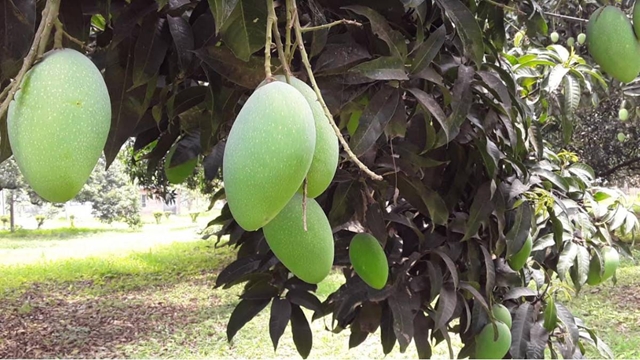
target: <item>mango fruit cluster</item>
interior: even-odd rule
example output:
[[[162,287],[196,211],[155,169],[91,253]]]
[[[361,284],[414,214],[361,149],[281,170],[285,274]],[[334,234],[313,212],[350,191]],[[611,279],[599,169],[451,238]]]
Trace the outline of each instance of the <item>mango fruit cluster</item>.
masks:
[[[633,24],[619,8],[612,6],[605,6],[598,9],[591,15],[587,27],[586,34],[588,49],[595,62],[600,66],[602,70],[621,82],[626,83],[633,81],[640,72],[640,6],[636,3],[633,10]]]
[[[7,128],[10,145],[16,162],[25,180],[40,197],[53,203],[63,203],[74,198],[86,182],[97,163],[106,143],[111,124],[111,104],[108,90],[101,73],[91,60],[81,53],[71,49],[51,50],[26,73],[9,107],[7,117]]]
[[[339,153],[337,138],[313,90],[305,82],[290,76],[290,83],[282,76],[276,76],[275,80],[262,82],[241,108],[229,134],[223,158],[223,179],[228,206],[232,215],[240,227],[247,231],[255,231],[262,228],[266,240],[276,257],[294,274],[307,283],[318,283],[330,273],[334,255],[333,233],[326,215],[315,199],[328,188],[336,172]],[[306,200],[306,232],[303,221],[303,200]],[[307,180],[307,198],[303,199],[303,181]]]

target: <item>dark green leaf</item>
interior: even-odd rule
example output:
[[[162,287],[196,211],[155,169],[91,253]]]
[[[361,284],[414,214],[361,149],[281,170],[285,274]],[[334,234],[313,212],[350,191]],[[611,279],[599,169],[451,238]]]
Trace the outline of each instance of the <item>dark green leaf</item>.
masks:
[[[490,253],[484,245],[479,245],[482,252],[485,265],[485,274],[486,278],[485,283],[485,293],[488,297],[491,293],[492,295],[492,290],[495,283],[495,275],[496,277],[495,267]]]
[[[4,162],[7,159],[12,155],[12,150],[9,143],[7,127],[6,116],[3,116],[0,120],[0,163]]]
[[[250,60],[251,55],[259,49],[264,48],[265,42],[266,23],[267,13],[266,2],[262,0],[240,0],[236,5],[232,12],[224,19],[224,23],[220,29],[224,43],[232,50],[236,57],[246,62]]]
[[[269,328],[269,332],[272,343],[274,347],[274,351],[277,350],[278,343],[285,330],[291,316],[291,305],[288,300],[275,297],[272,302],[270,315]]]
[[[579,330],[576,324],[575,319],[572,313],[563,305],[559,303],[556,303],[557,314],[559,318],[568,330],[573,344],[577,344],[579,337]]]
[[[407,198],[409,202],[425,215],[429,215],[435,224],[444,225],[448,219],[449,212],[444,202],[438,193],[428,188],[416,179],[411,179],[402,174],[398,178],[397,186],[401,194]]]
[[[200,104],[205,100],[208,90],[208,86],[192,86],[180,91],[172,97],[174,98],[167,105],[167,114],[170,120],[171,120],[175,117]]]
[[[563,250],[560,254],[557,266],[557,272],[559,277],[563,282],[566,277],[566,274],[573,265],[575,259],[578,254],[578,245],[570,241],[565,243]]]
[[[261,59],[252,57],[246,62],[235,57],[227,48],[212,46],[206,48],[195,50],[195,54],[209,66],[214,70],[227,79],[245,88],[253,90],[264,80],[264,65]]]
[[[299,305],[311,310],[316,311],[321,311],[321,304],[319,300],[313,294],[306,291],[294,289],[287,292],[286,298],[293,304]]]
[[[446,137],[445,141],[440,141],[437,145],[443,145],[456,137],[460,130],[460,127],[466,119],[472,104],[471,81],[475,72],[471,67],[460,65],[458,69],[458,76],[454,84],[452,97],[452,102],[451,106],[453,111],[446,121],[447,125],[444,129]]]
[[[314,72],[328,71],[331,70],[341,68],[359,61],[372,58],[367,49],[350,38],[350,41],[343,43],[327,45],[324,50],[319,56],[315,64]]]
[[[387,43],[390,51],[390,55],[404,59],[407,54],[407,48],[404,36],[399,32],[392,29],[385,18],[375,11],[368,7],[357,5],[342,7],[349,10],[350,10],[369,19],[373,33]]]
[[[507,258],[519,252],[522,248],[526,240],[529,236],[531,226],[532,212],[531,207],[527,201],[524,201],[516,210],[515,218],[512,226],[506,235],[507,249]]]
[[[402,104],[399,90],[389,87],[383,87],[371,100],[363,112],[360,119],[360,123],[355,133],[351,138],[350,143],[351,150],[358,156],[362,155],[374,145],[377,140],[383,133],[385,127],[396,111],[404,111]]]
[[[87,6],[79,1],[68,1],[61,1],[60,6],[59,19],[64,25],[65,32],[71,36],[83,42],[88,42],[90,33],[91,16],[84,12],[84,10]],[[65,37],[63,37],[63,47],[82,51],[81,46]]]
[[[451,276],[451,278],[453,282],[454,287],[457,288],[459,283],[458,272],[455,264],[449,255],[448,255],[444,252],[438,249],[434,249],[433,253],[439,256],[443,261],[447,267]]]
[[[231,12],[235,9],[237,4],[240,0],[208,0],[209,6],[211,11],[214,15],[216,28],[216,33],[219,33],[227,20],[229,19]]]
[[[22,60],[27,54],[31,47],[36,29],[36,0],[2,0],[0,3],[0,36],[0,51],[0,87],[4,80],[14,77],[19,71],[22,65]]]
[[[385,301],[385,305],[383,305],[381,318],[380,329],[381,342],[384,354],[386,355],[390,353],[395,345],[396,341],[396,337],[393,328],[393,316],[388,304]]]
[[[518,287],[510,289],[507,293],[506,292],[503,296],[504,301],[505,300],[509,300],[516,299],[523,297],[534,297],[538,295],[536,291],[529,288],[523,287]]]
[[[443,130],[448,131],[446,116],[444,112],[440,106],[432,96],[421,90],[416,88],[409,88],[408,91],[414,95],[422,107],[430,113],[439,122],[443,129]]]
[[[439,52],[446,39],[446,29],[444,25],[442,25],[437,30],[430,34],[429,38],[423,43],[418,46],[413,57],[413,61],[411,71],[412,75],[418,73],[430,65],[433,60]]]
[[[431,345],[429,342],[429,333],[431,329],[432,321],[426,318],[422,311],[418,311],[418,312],[414,318],[414,327],[415,333],[414,340],[417,352],[420,359],[426,359],[431,358],[432,352]]]
[[[488,304],[484,298],[478,291],[477,289],[467,282],[461,282],[460,284],[460,288],[468,291],[473,295],[474,301],[475,301],[481,305],[487,313],[487,315],[490,311]]]
[[[451,283],[445,283],[442,287],[440,292],[440,296],[437,303],[436,308],[435,325],[435,329],[444,329],[444,327],[449,321],[453,315],[455,311],[457,303],[457,293],[455,289]]]
[[[351,331],[348,345],[350,350],[351,349],[357,347],[365,341],[369,334],[369,333],[366,332],[361,330],[359,326],[358,327],[355,323],[350,327]]]
[[[400,352],[404,353],[406,349],[411,342],[414,334],[413,321],[414,317],[420,306],[420,297],[416,294],[411,294],[406,291],[401,291],[393,294],[389,297],[388,302],[393,315],[393,330],[400,346]]]
[[[471,206],[468,221],[467,219],[465,234],[463,240],[467,240],[476,235],[482,223],[486,221],[494,209],[494,205],[492,201],[494,189],[493,191],[494,184],[493,181],[488,181],[481,185],[478,189],[474,197],[474,200]]]
[[[533,317],[533,308],[530,303],[524,302],[515,310],[515,314],[512,323],[511,333],[512,335],[512,340],[510,350],[510,355],[516,359],[521,359],[525,358],[530,338],[530,332],[533,325],[534,318]]]
[[[532,359],[539,359],[544,358],[544,352],[548,342],[550,334],[540,323],[541,322],[536,322],[531,329],[530,336],[530,341],[529,346],[527,350],[527,358]]]
[[[262,281],[254,283],[250,287],[246,288],[244,292],[240,297],[241,299],[254,300],[262,300],[266,299],[270,300],[278,296],[278,289],[272,285],[267,281]]]
[[[193,56],[192,50],[194,50],[194,36],[190,25],[185,19],[179,16],[174,17],[172,16],[167,16],[167,20],[170,32],[173,39],[173,44],[175,45],[178,56],[179,65],[182,72],[186,71],[191,63]]]
[[[227,336],[229,343],[235,335],[245,324],[251,320],[267,306],[271,300],[262,299],[264,300],[243,300],[236,306],[229,319],[227,326]]]
[[[215,287],[218,287],[228,283],[232,282],[241,277],[256,270],[260,266],[260,261],[261,260],[249,257],[245,257],[237,260],[228,265],[225,269],[221,271],[217,278]]]
[[[308,321],[299,305],[291,305],[291,329],[294,343],[298,352],[302,358],[306,359],[309,355],[312,347],[312,333]]]
[[[157,10],[159,5],[153,0],[139,0],[133,2],[125,7],[113,23],[113,42],[110,46],[114,47],[120,44],[120,42],[129,37],[140,20],[144,18],[148,14]]]
[[[362,63],[350,69],[349,72],[358,74],[372,80],[408,80],[404,64],[401,58],[395,57],[381,57],[370,61]]]
[[[166,53],[169,47],[167,40],[168,36],[168,27],[165,19],[159,17],[156,12],[152,12],[144,18],[141,27],[141,31],[137,41],[134,56],[133,81],[133,88],[145,84],[157,74],[164,59]]]
[[[483,35],[481,29],[472,12],[459,0],[438,0],[436,1],[455,25],[457,32],[460,37],[464,47],[465,55],[476,63],[478,67],[483,63],[484,49]]]
[[[589,271],[590,258],[590,254],[587,248],[581,245],[577,245],[578,252],[576,258],[576,262],[574,266],[577,275],[579,284],[578,288],[586,283]]]
[[[211,151],[208,155],[204,157],[203,164],[205,179],[210,181],[217,177],[220,167],[221,169],[224,152],[226,141],[223,140],[219,142],[213,147]]]
[[[570,186],[566,179],[555,173],[551,171],[543,169],[536,169],[535,172],[542,177],[550,181],[561,190],[565,191],[565,192],[569,191]]]

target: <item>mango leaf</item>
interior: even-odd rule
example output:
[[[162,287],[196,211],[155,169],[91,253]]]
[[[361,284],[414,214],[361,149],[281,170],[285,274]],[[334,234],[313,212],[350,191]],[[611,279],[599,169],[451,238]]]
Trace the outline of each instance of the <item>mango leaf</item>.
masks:
[[[370,61],[362,63],[350,69],[349,72],[358,74],[372,80],[409,80],[402,60],[401,58],[388,56],[390,57],[380,57]]]
[[[557,267],[557,272],[560,280],[564,281],[566,277],[566,274],[573,265],[575,259],[578,254],[578,245],[570,241],[564,244],[565,245],[562,251],[559,256]]]
[[[210,153],[204,157],[203,162],[204,174],[206,180],[210,181],[217,177],[219,171],[222,166],[222,163],[226,141],[222,140],[217,143],[212,149]]]
[[[413,60],[411,69],[411,73],[414,74],[418,73],[428,67],[440,51],[440,50],[446,39],[446,29],[444,25],[442,25],[432,33],[429,36],[427,40],[418,46],[413,57]]]
[[[398,175],[398,181],[397,186],[401,194],[408,199],[409,202],[425,215],[429,215],[434,223],[440,225],[445,225],[448,219],[449,212],[444,201],[437,192],[428,188],[418,180],[406,177],[404,174]]]
[[[415,336],[414,340],[416,348],[419,358],[424,359],[431,358],[432,351],[431,346],[429,342],[429,332],[431,328],[432,321],[426,317],[422,311],[418,311],[418,312],[414,318],[414,322]]]
[[[568,330],[571,340],[574,345],[578,343],[579,337],[579,330],[574,317],[570,310],[560,303],[556,303],[557,313],[558,317],[562,322]]]
[[[294,289],[287,292],[286,298],[293,304],[299,305],[311,310],[316,311],[321,311],[321,304],[319,300],[313,294],[306,291],[297,289]]]
[[[246,62],[236,58],[230,50],[222,47],[211,46],[206,48],[195,50],[194,53],[209,66],[218,73],[230,81],[245,88],[253,90],[264,80],[264,72],[263,61],[256,57],[252,57]]]
[[[512,338],[511,346],[509,351],[511,356],[516,359],[521,359],[525,358],[530,339],[530,332],[533,325],[533,308],[530,303],[525,302],[516,308],[511,330]]]
[[[385,127],[394,115],[396,111],[404,111],[401,100],[399,89],[395,89],[391,87],[385,86],[376,93],[363,112],[360,118],[360,123],[356,131],[350,140],[350,147],[356,156],[361,156],[374,145],[377,140],[383,133]]]
[[[482,31],[472,12],[459,0],[435,0],[455,25],[458,34],[463,44],[466,56],[475,62],[478,67],[482,64],[484,55],[484,44]]]
[[[451,106],[453,111],[446,121],[447,123],[444,129],[446,137],[444,140],[439,141],[438,145],[443,145],[449,142],[456,137],[460,130],[460,126],[464,123],[471,107],[472,101],[471,84],[473,76],[475,72],[471,67],[460,65],[458,69],[458,76],[454,84],[452,98],[452,102]]]
[[[225,23],[229,18],[231,13],[236,7],[237,3],[242,0],[208,0],[209,6],[211,11],[214,15],[215,19],[216,31],[216,35],[220,32]]]
[[[227,326],[227,340],[230,342],[238,331],[251,320],[267,306],[271,300],[269,299],[262,299],[258,300],[243,300],[239,302],[230,316]]]
[[[437,102],[433,97],[433,96],[419,89],[415,88],[409,88],[408,91],[418,100],[419,104],[435,118],[441,126],[444,131],[448,133],[448,127],[445,113]]]
[[[145,17],[141,27],[141,31],[137,41],[134,54],[133,83],[134,88],[144,84],[157,74],[164,59],[169,46],[167,41],[168,33],[168,27],[166,23],[166,19],[160,18],[155,11]]]
[[[157,11],[158,5],[154,0],[140,0],[139,1],[135,1],[125,7],[114,21],[112,25],[113,27],[113,34],[112,43],[109,45],[113,48],[117,46],[124,40],[129,37],[140,20],[150,13]]]
[[[272,343],[274,347],[274,351],[278,350],[277,349],[278,343],[285,330],[291,316],[291,305],[288,300],[275,297],[272,302],[270,315],[269,328],[269,332]]]
[[[576,263],[574,264],[574,268],[577,278],[578,283],[576,287],[578,289],[586,283],[589,271],[590,255],[588,249],[581,245],[577,245],[578,252],[576,258]]]
[[[259,49],[264,48],[265,42],[266,23],[267,13],[266,2],[262,0],[239,0],[232,11],[225,20],[220,30],[223,42],[229,47],[236,57],[246,62],[250,60],[251,55]]]
[[[351,38],[350,38],[344,43],[332,44],[328,44],[319,56],[315,63],[314,73],[325,72],[332,70],[341,68],[360,61],[372,58],[367,48],[357,43]]]
[[[411,294],[405,291],[401,292],[397,292],[391,295],[388,300],[393,316],[393,329],[399,344],[401,353],[403,353],[411,342],[414,334],[413,321],[414,317],[420,306],[420,297],[416,294]]]
[[[31,46],[36,29],[36,0],[0,0],[0,19],[2,19],[0,26],[0,58],[0,84],[16,75],[19,71],[22,65],[22,60],[27,54]]]
[[[407,47],[404,36],[398,31],[392,29],[385,18],[375,11],[368,7],[357,5],[342,7],[342,9],[347,9],[352,11],[369,19],[373,33],[387,43],[392,56],[404,59],[407,54]]]
[[[7,125],[6,116],[3,116],[0,120],[0,163],[4,162],[7,159],[12,156],[12,150],[9,143]]]
[[[507,258],[521,250],[526,240],[530,233],[532,214],[532,209],[528,202],[524,201],[516,210],[516,215],[512,226],[506,235],[507,247]]]
[[[393,328],[393,316],[390,308],[387,302],[385,302],[382,309],[380,328],[381,343],[383,348],[383,353],[386,355],[390,353],[395,345],[396,341],[396,337]]]
[[[298,352],[303,359],[306,359],[310,353],[312,346],[312,333],[308,321],[299,305],[291,305],[291,330],[294,343]]]
[[[444,329],[444,327],[449,321],[453,315],[455,311],[457,304],[457,293],[455,289],[451,283],[444,283],[441,289],[440,294],[436,308],[435,325],[435,329]]]
[[[474,200],[471,206],[468,220],[467,220],[465,228],[466,228],[465,234],[462,240],[465,241],[476,235],[482,223],[486,221],[494,208],[494,205],[492,201],[493,195],[493,189],[494,184],[493,181],[488,181],[481,185],[478,189],[474,197]]]
[[[179,16],[174,17],[172,16],[167,16],[167,20],[170,32],[173,39],[173,44],[175,45],[178,56],[178,62],[182,72],[186,72],[193,58],[192,50],[194,50],[194,36],[190,25],[185,19]]]

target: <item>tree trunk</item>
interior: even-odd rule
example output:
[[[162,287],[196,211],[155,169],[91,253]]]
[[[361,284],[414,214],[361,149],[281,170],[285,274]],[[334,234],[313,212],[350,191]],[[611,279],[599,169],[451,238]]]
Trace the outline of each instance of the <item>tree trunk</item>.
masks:
[[[15,201],[14,194],[14,190],[10,190],[10,198],[9,202],[10,208],[10,230],[12,233],[15,232],[15,218],[14,205]]]

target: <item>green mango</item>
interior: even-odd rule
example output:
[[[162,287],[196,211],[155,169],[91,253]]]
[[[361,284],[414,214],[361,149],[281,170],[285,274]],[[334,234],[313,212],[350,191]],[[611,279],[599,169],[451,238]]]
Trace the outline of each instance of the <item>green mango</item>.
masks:
[[[613,247],[607,246],[601,250],[602,262],[597,255],[592,257],[590,263],[587,281],[588,285],[598,285],[612,277],[615,273],[620,263],[619,253]]]
[[[303,221],[302,194],[296,193],[289,202],[276,217],[263,227],[263,233],[270,248],[283,265],[299,278],[307,283],[316,284],[320,282],[330,273],[334,258],[334,251],[333,232],[326,215],[318,203],[313,199],[307,197],[306,208],[307,231],[304,230]]]
[[[350,242],[349,251],[350,260],[356,273],[366,283],[374,289],[383,289],[387,282],[389,266],[386,255],[384,251],[376,238],[369,234],[363,233],[355,235]]]
[[[512,326],[512,317],[510,312],[504,305],[500,304],[494,304],[492,307],[492,312],[495,318],[500,321],[507,325],[510,329]]]
[[[495,331],[492,323],[488,323],[477,336],[475,342],[476,353],[475,354],[475,358],[480,359],[501,359],[506,355],[510,348],[511,344],[511,335],[509,327],[505,324],[497,320],[496,324],[498,331],[498,336],[497,340],[494,340]]]
[[[339,158],[339,148],[338,139],[320,103],[317,99],[316,93],[308,84],[290,75],[290,85],[297,89],[306,99],[313,113],[316,130],[316,144],[312,163],[307,176],[307,197],[315,198],[323,193],[329,186],[336,172]],[[286,82],[286,77],[283,75],[275,75],[274,77],[277,81]],[[301,186],[299,193],[303,191]]]
[[[627,83],[635,79],[640,71],[640,45],[637,40],[635,35],[634,28],[624,12],[613,6],[605,6],[595,11],[590,18],[587,26],[586,37],[589,52],[597,64],[599,64],[602,70],[623,83]]]
[[[638,0],[634,4],[632,19],[633,19],[633,26],[635,35],[637,39],[640,39],[640,5]]]
[[[531,236],[528,236],[525,242],[520,250],[509,258],[508,261],[509,266],[515,271],[518,271],[522,269],[530,255],[532,250],[533,241]]]
[[[174,184],[179,184],[185,181],[193,172],[197,164],[198,159],[195,157],[173,167],[169,167],[173,156],[177,148],[178,143],[175,143],[171,148],[168,153],[165,160],[164,164],[164,168],[165,174],[169,183]]]
[[[44,199],[56,203],[63,203],[74,198],[86,182],[96,165],[105,145],[111,124],[111,104],[108,90],[101,73],[89,58],[77,51],[70,49],[61,49],[47,52],[42,59],[27,72],[8,109],[7,122],[9,141],[17,164],[26,181],[37,194]]]
[[[231,213],[238,224],[247,231],[255,231],[270,222],[286,205],[300,187],[310,168],[313,158],[316,140],[316,133],[312,110],[304,97],[292,86],[282,82],[274,81],[256,89],[243,106],[234,123],[228,137],[223,158],[223,179],[226,197]]]

